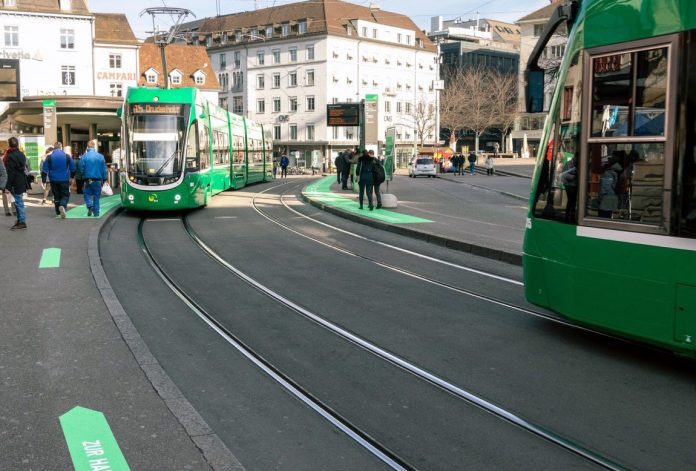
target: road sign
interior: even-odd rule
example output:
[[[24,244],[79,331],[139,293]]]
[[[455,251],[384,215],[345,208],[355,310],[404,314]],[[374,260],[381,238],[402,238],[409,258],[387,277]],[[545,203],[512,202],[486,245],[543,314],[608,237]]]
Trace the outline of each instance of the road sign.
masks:
[[[360,103],[336,103],[336,104],[327,104],[327,126],[360,126]]]

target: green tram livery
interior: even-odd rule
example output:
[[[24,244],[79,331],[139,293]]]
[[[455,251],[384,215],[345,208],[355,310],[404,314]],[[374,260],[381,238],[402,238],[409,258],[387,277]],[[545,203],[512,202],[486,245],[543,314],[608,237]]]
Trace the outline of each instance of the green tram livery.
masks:
[[[120,185],[122,206],[127,209],[146,210],[175,210],[205,206],[211,196],[228,189],[238,189],[252,183],[272,180],[272,144],[269,131],[257,124],[203,100],[196,88],[165,89],[147,88],[129,88],[122,112],[125,166]]]
[[[525,235],[523,260],[526,297],[530,302],[550,309],[579,324],[660,346],[693,357],[696,349],[696,68],[696,3],[692,0],[570,0],[558,6],[533,52],[526,69],[527,111],[541,111],[546,80],[537,62],[555,30],[567,28],[568,40],[539,149]]]

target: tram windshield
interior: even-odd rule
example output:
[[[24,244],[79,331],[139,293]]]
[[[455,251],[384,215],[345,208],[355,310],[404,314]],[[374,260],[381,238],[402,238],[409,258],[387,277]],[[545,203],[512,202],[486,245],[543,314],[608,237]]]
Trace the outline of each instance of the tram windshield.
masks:
[[[183,169],[184,139],[186,128],[185,116],[187,116],[188,106],[179,104],[154,104],[135,104],[131,106],[127,122],[127,131],[128,145],[127,162],[129,174],[144,179],[144,182],[161,184],[175,181],[180,176]]]

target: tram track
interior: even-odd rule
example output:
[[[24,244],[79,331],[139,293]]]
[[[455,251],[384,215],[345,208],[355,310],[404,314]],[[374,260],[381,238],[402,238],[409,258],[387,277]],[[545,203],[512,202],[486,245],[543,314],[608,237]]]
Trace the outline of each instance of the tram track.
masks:
[[[266,286],[228,262],[201,239],[189,223],[188,219],[185,215],[182,220],[186,233],[203,252],[227,270],[252,287],[285,307],[322,327],[332,333],[385,361],[400,368],[421,380],[443,390],[457,398],[563,449],[591,463],[610,470],[622,470],[627,469],[618,463],[565,437],[561,434],[546,428],[484,398],[452,383],[425,369],[420,367],[393,353],[388,351],[290,300],[281,294]]]

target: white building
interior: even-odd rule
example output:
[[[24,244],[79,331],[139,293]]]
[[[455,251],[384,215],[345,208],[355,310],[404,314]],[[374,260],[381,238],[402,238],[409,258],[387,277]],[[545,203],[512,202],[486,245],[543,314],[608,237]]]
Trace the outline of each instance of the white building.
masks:
[[[102,96],[122,97],[128,87],[137,87],[139,65],[138,42],[124,14],[117,14],[95,13],[94,58],[95,95]]]
[[[236,113],[245,115],[260,123],[273,126],[275,151],[287,153],[308,166],[313,159],[328,157],[331,161],[339,150],[359,145],[359,130],[354,127],[327,127],[327,103],[360,102],[367,95],[378,95],[378,141],[382,144],[387,127],[395,125],[397,133],[397,153],[405,160],[411,155],[418,142],[415,122],[419,106],[438,108],[433,83],[438,77],[437,49],[409,18],[392,12],[386,12],[336,0],[315,0],[209,19],[201,26],[193,41],[205,43],[222,88],[220,103]],[[425,143],[432,144],[437,138],[437,124],[434,120],[425,137]]]

